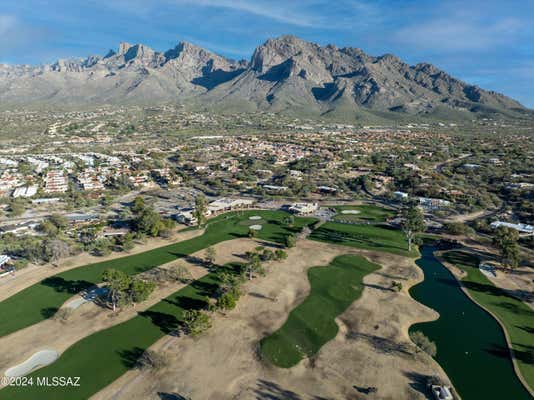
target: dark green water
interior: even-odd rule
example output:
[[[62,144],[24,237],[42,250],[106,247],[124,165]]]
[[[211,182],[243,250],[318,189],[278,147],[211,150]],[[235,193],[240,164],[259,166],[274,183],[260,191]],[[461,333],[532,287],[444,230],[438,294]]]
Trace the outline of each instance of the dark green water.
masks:
[[[508,347],[501,327],[491,316],[473,302],[465,295],[453,276],[433,255],[434,248],[424,245],[421,250],[422,257],[415,262],[424,272],[425,280],[412,288],[409,293],[416,300],[437,311],[440,315],[439,319],[432,322],[416,324],[410,328],[410,332],[417,330],[421,331],[438,345],[436,359],[452,381],[463,400],[528,400],[532,398],[516,376],[508,353],[500,349]]]

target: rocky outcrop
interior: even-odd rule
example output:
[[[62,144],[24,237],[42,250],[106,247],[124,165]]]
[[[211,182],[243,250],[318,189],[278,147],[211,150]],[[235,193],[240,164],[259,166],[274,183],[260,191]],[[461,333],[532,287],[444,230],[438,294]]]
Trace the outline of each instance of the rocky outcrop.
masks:
[[[411,66],[390,53],[377,57],[368,55],[359,48],[338,48],[334,45],[320,46],[292,36],[282,36],[265,42],[256,48],[249,62],[231,60],[184,41],[164,52],[159,52],[141,44],[121,43],[116,51],[111,50],[104,56],[91,56],[85,59],[60,60],[51,65],[36,66],[18,65],[0,65],[0,101],[4,106],[61,105],[87,105],[113,103],[151,103],[172,101],[210,107],[250,110],[288,111],[295,110],[318,114],[337,112],[348,114],[375,113],[386,117],[403,114],[431,114],[439,110],[441,116],[449,114],[453,117],[463,113],[502,113],[510,115],[517,112],[523,115],[531,113],[519,103],[501,94],[485,90],[457,79],[431,64],[423,63]]]

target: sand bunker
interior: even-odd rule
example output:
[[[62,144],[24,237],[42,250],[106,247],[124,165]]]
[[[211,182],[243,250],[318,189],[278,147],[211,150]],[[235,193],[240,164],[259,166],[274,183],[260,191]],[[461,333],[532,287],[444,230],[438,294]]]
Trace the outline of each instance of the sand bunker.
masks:
[[[48,365],[55,361],[59,356],[58,352],[54,350],[49,349],[40,351],[34,354],[24,362],[8,369],[5,373],[5,377],[19,377],[24,376],[33,371],[34,369]]]
[[[250,229],[259,231],[260,230],[262,229],[262,225],[252,225],[248,227],[250,228]]]
[[[73,300],[66,304],[66,307],[73,309],[76,309],[82,305],[88,302],[93,302],[96,298],[104,296],[108,293],[108,288],[96,287],[83,294],[81,294],[81,298],[76,298],[78,299]]]
[[[342,210],[341,214],[351,214],[353,215],[358,214],[361,212],[357,210]]]
[[[249,217],[249,220],[259,220],[263,218],[260,216],[256,216],[258,215]]]

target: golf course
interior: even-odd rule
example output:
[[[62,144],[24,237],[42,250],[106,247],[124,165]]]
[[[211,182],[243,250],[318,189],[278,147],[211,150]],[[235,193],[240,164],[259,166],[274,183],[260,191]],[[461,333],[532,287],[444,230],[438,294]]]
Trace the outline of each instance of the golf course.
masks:
[[[396,211],[370,204],[363,204],[361,205],[352,205],[332,206],[331,208],[335,209],[337,213],[333,218],[334,221],[339,222],[343,222],[343,221],[356,223],[360,222],[371,222],[373,223],[384,222],[389,218],[396,216]]]
[[[339,328],[334,319],[346,310],[363,292],[363,278],[368,274],[380,268],[380,266],[370,262],[363,257],[354,255],[344,255],[335,258],[328,266],[313,267],[307,272],[311,287],[310,293],[303,302],[291,311],[288,318],[281,328],[261,341],[260,347],[262,356],[276,366],[286,368],[292,367],[305,357],[310,357],[317,353],[323,345],[335,337]]]
[[[249,221],[249,217],[259,215],[266,223],[258,234],[258,238],[276,242],[283,242],[287,235],[296,233],[305,225],[313,223],[316,219],[310,218],[295,218],[295,223],[290,227],[281,222],[288,214],[282,211],[247,211],[222,214],[210,220],[204,234],[195,238],[155,249],[142,253],[79,267],[50,277],[25,289],[0,303],[0,313],[2,320],[0,327],[0,337],[4,336],[53,316],[64,302],[76,294],[101,282],[102,273],[106,270],[111,268],[121,270],[130,275],[138,274],[223,241],[247,236],[249,228],[243,221]]]
[[[33,385],[22,388],[18,387],[8,387],[0,391],[0,399],[86,399],[113,381],[133,367],[143,351],[160,338],[178,329],[182,324],[185,311],[205,308],[207,299],[214,295],[219,286],[219,273],[223,271],[241,273],[241,265],[228,265],[208,274],[185,287],[129,320],[86,337],[67,349],[56,362],[33,373],[28,377],[78,376],[82,385],[78,387],[51,387]],[[272,211],[249,211],[245,212],[225,214],[211,220],[203,236],[137,255],[111,261],[114,269],[124,266],[123,270],[131,274],[149,269],[150,265],[156,266],[173,259],[184,256],[219,242],[246,236],[248,232],[248,227],[239,222],[259,214],[266,223],[258,234],[258,238],[273,242],[283,242],[286,236],[298,232],[302,227],[315,221],[313,218],[296,218],[291,228],[281,221],[288,215],[284,212]],[[101,263],[79,268],[81,275],[89,282],[97,282],[102,271],[111,267],[105,263]],[[74,291],[60,291],[67,299]],[[61,301],[61,297],[52,296],[48,300]],[[134,265],[140,256],[140,265]],[[154,259],[149,261],[148,252]],[[62,304],[54,303],[55,308]]]
[[[367,225],[347,224],[335,222],[327,222],[312,232],[310,239],[347,246],[371,250],[387,252],[408,257],[415,257],[418,255],[417,248],[414,246],[411,251],[408,251],[407,241],[402,231],[393,228],[385,225]]]

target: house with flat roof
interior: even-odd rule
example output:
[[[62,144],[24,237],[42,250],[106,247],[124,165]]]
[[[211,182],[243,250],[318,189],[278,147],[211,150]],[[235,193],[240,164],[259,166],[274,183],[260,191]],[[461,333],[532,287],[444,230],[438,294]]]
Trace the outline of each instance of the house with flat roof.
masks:
[[[238,209],[249,208],[255,203],[255,199],[244,199],[236,198],[238,199],[226,198],[220,198],[208,204],[208,210],[212,213],[217,213],[221,212],[234,210]]]
[[[501,226],[511,228],[516,230],[521,233],[534,234],[534,226],[520,223],[512,223],[501,221],[495,221],[490,224],[490,228],[496,229]]]
[[[318,203],[294,203],[288,207],[288,211],[295,214],[301,215],[305,215],[310,214],[318,210]]]

